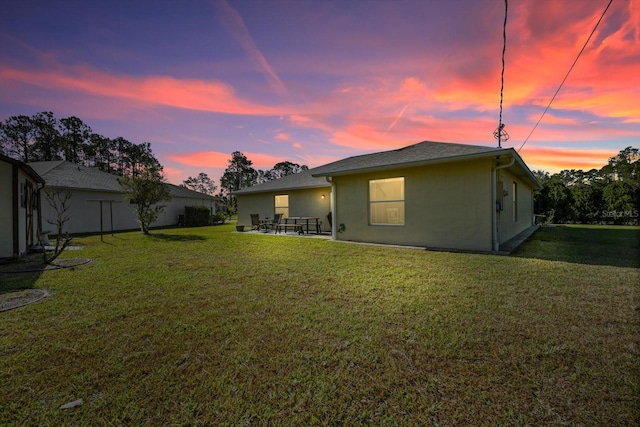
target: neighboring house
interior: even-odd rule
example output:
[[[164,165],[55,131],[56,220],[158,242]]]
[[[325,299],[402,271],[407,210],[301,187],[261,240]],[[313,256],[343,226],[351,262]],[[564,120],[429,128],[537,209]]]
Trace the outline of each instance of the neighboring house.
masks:
[[[304,182],[325,183],[321,191],[332,196],[324,210],[332,210],[332,237],[337,240],[403,245],[459,250],[486,251],[499,251],[502,244],[524,231],[534,227],[533,192],[541,188],[540,184],[515,150],[468,145],[425,141],[400,149],[352,157],[309,170]],[[236,192],[239,222],[247,223],[250,213],[263,212],[273,214],[278,197],[289,196],[289,211],[292,216],[308,208],[301,205],[310,199],[316,201],[319,190],[308,186],[279,186],[279,182],[294,178],[285,178]]]
[[[41,220],[40,199],[40,190],[44,185],[44,179],[30,167],[24,163],[0,154],[0,258],[16,258],[27,253],[28,249],[38,243]]]
[[[69,192],[71,196],[69,200],[69,220],[64,225],[63,231],[67,233],[93,233],[112,230],[130,230],[139,228],[131,202],[125,199],[117,176],[92,168],[64,161],[30,162],[30,166],[42,176],[46,183],[46,192]],[[202,205],[208,207],[215,214],[215,197],[169,184],[172,200],[160,202],[165,207],[151,227],[156,227],[177,225],[180,215],[184,215],[186,206]],[[53,233],[57,232],[55,221],[55,211],[43,195],[42,200],[42,211],[43,227]]]

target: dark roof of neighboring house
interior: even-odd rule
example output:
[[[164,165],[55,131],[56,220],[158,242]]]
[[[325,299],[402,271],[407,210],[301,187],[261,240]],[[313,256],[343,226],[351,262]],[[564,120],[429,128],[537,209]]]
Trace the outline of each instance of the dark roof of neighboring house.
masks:
[[[118,181],[118,176],[95,169],[61,160],[58,161],[34,162],[28,164],[43,177],[48,187],[93,191],[114,192],[121,193],[122,189]],[[168,184],[170,189],[170,193],[172,197],[215,199],[216,197],[194,191],[187,188]]]
[[[8,157],[4,155],[0,154],[0,160],[17,166],[24,170],[26,174],[30,176],[33,180],[39,183],[44,184],[45,180],[31,167],[27,164],[21,161]]]
[[[289,190],[294,190],[314,188],[322,188],[332,186],[323,178],[318,178],[313,176],[314,169],[304,171],[283,177],[279,179],[268,181],[264,183],[233,192],[237,195],[255,193]]]
[[[94,168],[90,168],[61,160],[56,161],[34,162],[28,164],[44,178],[48,187],[101,191],[118,192],[122,191],[116,176],[99,170]]]
[[[171,197],[195,198],[217,200],[217,197],[199,192],[190,189],[185,187],[173,185],[174,184],[168,184],[170,191]]]
[[[314,169],[314,176],[326,176],[348,174],[380,169],[395,168],[399,166],[405,166],[420,165],[444,160],[448,161],[473,157],[483,157],[503,154],[507,150],[489,147],[450,143],[426,141],[398,149],[357,156],[346,158]]]

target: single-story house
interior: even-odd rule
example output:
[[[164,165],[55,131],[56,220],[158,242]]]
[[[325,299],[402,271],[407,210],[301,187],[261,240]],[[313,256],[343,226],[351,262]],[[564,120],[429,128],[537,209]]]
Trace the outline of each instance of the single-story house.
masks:
[[[27,253],[28,249],[38,243],[41,223],[40,192],[45,183],[44,179],[27,164],[0,154],[0,258],[16,258]]]
[[[68,192],[71,196],[68,202],[69,208],[68,214],[69,219],[64,225],[63,232],[68,233],[93,233],[104,231],[132,230],[139,228],[131,202],[123,197],[123,191],[116,176],[96,169],[60,160],[61,161],[34,162],[28,164],[46,181],[46,192]],[[185,214],[185,206],[206,205],[213,214],[216,209],[216,199],[212,196],[197,192],[183,187],[168,184],[172,200],[160,202],[166,206],[152,226],[156,227],[178,225],[180,216]],[[55,210],[43,194],[42,201],[42,211],[43,227],[53,234],[57,233],[55,222]]]
[[[399,149],[352,157],[312,169],[297,177],[293,175],[236,192],[239,223],[250,223],[249,213],[272,214],[285,207],[291,216],[324,216],[332,211],[330,227],[333,239],[351,241],[413,246],[442,249],[498,252],[502,244],[535,225],[533,207],[533,192],[542,188],[540,184],[515,150],[471,145],[426,141]]]

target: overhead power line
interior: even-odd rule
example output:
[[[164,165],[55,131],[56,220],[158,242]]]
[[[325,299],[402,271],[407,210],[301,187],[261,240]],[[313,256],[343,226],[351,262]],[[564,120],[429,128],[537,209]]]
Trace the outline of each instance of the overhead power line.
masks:
[[[505,0],[505,12],[503,26],[503,47],[501,61],[502,59],[501,82],[500,96],[499,113],[499,124],[498,128],[494,132],[494,137],[498,139],[498,147],[501,148],[501,142],[508,140],[509,136],[504,129],[504,124],[502,123],[503,105],[504,81],[505,63],[506,41],[506,31],[508,11],[508,0]]]
[[[528,141],[531,136],[538,126],[553,102],[579,59],[599,25],[613,1],[614,0],[610,0],[596,24],[582,47],[573,63],[566,74],[552,98],[535,125],[529,134],[520,147],[517,151],[519,152]]]

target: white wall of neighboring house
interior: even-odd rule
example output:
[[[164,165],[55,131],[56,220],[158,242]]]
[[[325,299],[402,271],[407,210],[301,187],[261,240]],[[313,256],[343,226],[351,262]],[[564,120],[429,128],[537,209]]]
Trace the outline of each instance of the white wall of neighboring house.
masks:
[[[111,192],[68,190],[46,187],[43,192],[49,193],[69,191],[71,195],[67,203],[69,209],[66,216],[70,219],[64,223],[63,232],[71,234],[97,232],[102,228],[100,222],[102,213],[102,226],[105,231],[111,230],[111,222],[113,218],[113,230],[120,230],[134,229],[138,226],[133,215],[133,210],[128,201],[123,199],[121,194]],[[56,209],[48,202],[47,198],[43,193],[42,202],[42,212],[43,230],[49,230],[52,235],[57,234],[56,215]],[[107,201],[111,201],[113,217],[111,219],[110,203]],[[102,211],[100,201],[102,200]]]
[[[105,233],[111,230],[113,220],[113,231],[132,230],[140,228],[134,213],[135,206],[123,197],[121,193],[113,192],[89,191],[72,189],[69,201],[69,219],[63,227],[63,232],[71,234],[101,232],[101,212],[102,214],[102,229]],[[173,226],[178,224],[178,216],[184,214],[185,206],[204,205],[214,210],[214,202],[209,199],[174,197],[169,201],[165,201],[159,204],[166,206],[151,227]],[[43,229],[50,231],[53,235],[57,234],[57,227],[55,223],[55,210],[47,201],[43,194],[42,201],[42,213]],[[47,191],[61,191],[58,189],[46,188]]]
[[[215,201],[205,198],[200,198],[178,197],[174,196],[170,201],[161,202],[165,207],[158,217],[158,221],[152,225],[152,227],[178,225],[178,215],[184,215],[186,206],[205,206],[209,208],[211,215],[215,214],[216,208]]]
[[[0,249],[0,258],[10,257],[13,256],[13,192],[12,164],[0,160]]]
[[[38,213],[37,192],[40,185],[20,167],[8,162],[0,161],[0,258],[7,258],[26,254],[30,246],[38,243]],[[33,199],[30,203],[30,209],[25,205],[26,189],[27,184],[31,186]],[[14,170],[17,166],[18,170],[17,179],[17,194],[18,200],[14,200]],[[30,230],[27,229],[28,222],[27,213],[29,209],[32,213]],[[18,242],[17,253],[15,253],[14,236],[14,231],[17,231]],[[16,202],[17,204],[17,230],[13,230],[16,224],[15,215]]]

